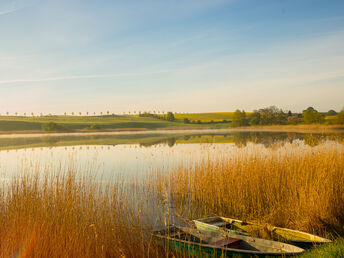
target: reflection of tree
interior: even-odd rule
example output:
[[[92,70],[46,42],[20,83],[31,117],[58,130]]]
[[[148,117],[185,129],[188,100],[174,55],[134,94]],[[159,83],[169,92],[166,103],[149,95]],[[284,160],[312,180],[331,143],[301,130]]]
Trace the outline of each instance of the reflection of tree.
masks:
[[[169,147],[173,147],[175,145],[176,141],[176,139],[174,138],[168,138],[167,141],[167,143]]]
[[[246,135],[242,133],[234,133],[233,136],[234,142],[236,146],[240,148],[241,147],[243,147],[247,145],[247,135]]]
[[[54,137],[42,137],[41,140],[42,138],[42,142],[48,145],[54,145],[59,141],[58,138]]]
[[[185,135],[184,138],[185,141],[187,141],[192,137],[189,135]]]
[[[322,136],[320,135],[309,134],[305,134],[303,138],[304,138],[304,142],[305,144],[313,147],[318,145],[320,144],[322,140]]]

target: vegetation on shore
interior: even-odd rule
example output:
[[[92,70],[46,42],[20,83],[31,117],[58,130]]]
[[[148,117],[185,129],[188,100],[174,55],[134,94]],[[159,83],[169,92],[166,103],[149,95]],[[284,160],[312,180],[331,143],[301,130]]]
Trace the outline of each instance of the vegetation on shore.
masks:
[[[119,183],[103,185],[88,176],[77,177],[74,168],[68,168],[67,171],[57,174],[48,174],[41,178],[32,174],[27,174],[20,177],[13,178],[9,186],[3,185],[1,189],[0,216],[0,257],[141,257],[148,256],[159,257],[161,252],[151,241],[149,233],[152,229],[152,224],[145,221],[138,211],[147,214],[147,207],[142,206],[143,202],[137,203],[136,210],[129,203],[130,197],[126,194],[127,190]]]
[[[251,220],[302,230],[328,237],[344,236],[344,188],[344,151],[336,145],[323,144],[316,147],[299,147],[298,143],[292,145],[272,150],[249,146],[237,149],[237,153],[228,153],[213,160],[204,160],[194,166],[185,165],[171,172],[165,170],[153,171],[144,178],[133,177],[124,179],[120,176],[111,182],[102,183],[102,179],[94,178],[98,171],[80,171],[70,164],[57,173],[54,169],[47,167],[45,175],[35,175],[30,167],[24,168],[23,175],[11,179],[10,183],[4,181],[1,188],[0,217],[0,257],[18,256],[27,257],[150,257],[169,256],[169,251],[155,245],[150,236],[151,231],[166,224],[176,216],[187,221],[196,218],[215,215]],[[339,253],[343,252],[343,243],[339,241],[334,244],[308,253],[330,252]]]
[[[130,130],[154,129],[201,128],[222,128],[255,126],[298,125],[304,125],[319,124],[323,125],[344,124],[344,110],[338,113],[333,110],[323,113],[319,112],[312,107],[308,108],[301,113],[295,113],[285,111],[273,106],[248,113],[238,110],[234,112],[192,113],[177,113],[167,112],[166,114],[145,112],[137,114],[127,115],[117,115],[111,114],[97,116],[95,115],[82,115],[81,111],[78,116],[71,116],[66,114],[62,116],[52,115],[26,116],[0,116],[0,132],[37,131],[55,132],[68,131],[95,131],[118,130]]]
[[[165,181],[170,183],[172,201],[181,216],[190,219],[214,215],[251,220],[257,220],[262,223],[268,223],[284,227],[312,232],[322,235],[331,234],[344,236],[344,230],[344,173],[344,152],[335,145],[331,146],[325,144],[312,148],[305,148],[301,151],[287,148],[276,149],[268,151],[253,147],[238,149],[238,152],[216,160],[207,160],[197,165],[193,168],[185,167],[175,170],[167,179],[161,174]]]

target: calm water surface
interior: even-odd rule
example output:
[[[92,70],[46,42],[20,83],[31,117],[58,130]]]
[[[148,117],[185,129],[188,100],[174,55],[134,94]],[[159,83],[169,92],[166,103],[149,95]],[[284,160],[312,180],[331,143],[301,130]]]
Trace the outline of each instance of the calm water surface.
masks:
[[[141,182],[150,177],[148,175],[156,170],[166,173],[181,166],[191,168],[200,161],[214,161],[230,157],[253,155],[257,154],[261,157],[265,155],[287,155],[292,152],[304,152],[315,151],[319,147],[328,146],[330,151],[333,147],[344,150],[344,134],[314,134],[266,132],[226,132],[222,130],[214,130],[205,132],[153,132],[136,134],[92,135],[73,135],[21,137],[5,136],[0,136],[0,178],[3,188],[9,186],[13,177],[36,174],[41,175],[53,175],[70,171],[77,172],[77,176],[91,175],[93,183],[104,185],[119,179],[126,190],[127,199],[131,201],[125,205],[130,207],[138,214],[144,209],[146,219],[154,224],[158,228],[166,222],[166,217],[171,218],[176,224],[183,224],[184,220],[180,218],[169,200],[165,200]],[[134,183],[139,183],[140,187],[136,187]]]
[[[198,162],[204,160],[214,161],[230,155],[238,155],[238,150],[247,149],[247,153],[254,153],[258,151],[268,155],[272,152],[285,153],[289,151],[302,151],[314,149],[320,144],[335,144],[342,146],[344,134],[312,134],[269,132],[227,132],[222,130],[200,132],[153,132],[136,134],[92,135],[74,135],[22,137],[18,138],[1,136],[0,141],[0,175],[3,180],[9,180],[13,176],[24,173],[42,173],[58,171],[67,167],[75,168],[82,173],[86,172],[94,175],[100,180],[107,180],[121,174],[128,178],[144,176],[147,172],[162,169],[168,171],[183,165],[192,166]]]

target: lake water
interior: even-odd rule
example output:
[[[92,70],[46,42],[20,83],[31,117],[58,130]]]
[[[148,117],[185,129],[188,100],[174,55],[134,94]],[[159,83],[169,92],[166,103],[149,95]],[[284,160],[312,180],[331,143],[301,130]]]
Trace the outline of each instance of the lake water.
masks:
[[[282,152],[314,149],[318,144],[338,144],[342,146],[344,134],[340,133],[324,134],[313,134],[277,132],[246,132],[219,130],[210,130],[206,131],[162,131],[133,133],[95,134],[75,135],[71,134],[63,135],[0,136],[0,175],[3,180],[10,180],[13,176],[24,173],[43,173],[57,171],[63,168],[73,167],[82,173],[90,173],[98,179],[107,181],[120,173],[124,177],[144,177],[147,172],[161,169],[168,171],[183,165],[192,166],[202,160],[216,160],[229,155],[237,155],[238,151],[244,148],[250,153],[257,151],[261,153]]]
[[[175,222],[182,223],[176,215],[171,203],[164,207],[159,206],[161,198],[142,185],[136,188],[135,183],[140,183],[149,177],[149,173],[156,171],[166,173],[181,166],[191,168],[196,164],[203,161],[214,161],[242,155],[254,155],[258,153],[260,157],[267,155],[287,155],[291,152],[300,152],[314,151],[320,146],[336,147],[344,150],[344,134],[339,133],[325,134],[313,134],[277,132],[246,132],[219,130],[210,130],[208,131],[176,131],[104,134],[96,134],[37,135],[27,136],[20,135],[0,136],[0,177],[3,187],[9,186],[12,179],[25,175],[53,175],[70,171],[77,172],[78,176],[90,175],[93,183],[104,185],[120,179],[126,190],[126,195],[131,201],[130,206],[138,212],[144,208],[146,212],[146,218],[156,224],[156,220],[165,221],[167,209]],[[141,206],[136,205],[141,202]]]

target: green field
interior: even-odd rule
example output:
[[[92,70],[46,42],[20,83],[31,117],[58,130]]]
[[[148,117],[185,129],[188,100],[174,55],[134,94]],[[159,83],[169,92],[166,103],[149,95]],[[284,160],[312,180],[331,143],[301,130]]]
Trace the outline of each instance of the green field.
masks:
[[[217,121],[222,120],[223,117],[227,118],[230,116],[222,115],[226,113],[214,113],[213,117],[208,114],[191,114],[189,119],[193,119],[195,117],[205,123],[203,124],[184,124],[181,117],[177,114],[177,118],[174,122],[149,117],[127,116],[111,116],[113,115],[105,116],[50,116],[34,117],[12,116],[0,116],[0,131],[6,132],[9,131],[36,131],[42,129],[42,125],[47,123],[52,122],[62,125],[69,130],[88,130],[90,126],[95,125],[98,130],[143,129],[163,129],[196,128],[225,128],[229,127],[229,123],[209,123],[208,121],[212,120]],[[183,116],[187,116],[187,114],[183,114]]]
[[[175,118],[181,121],[185,118],[187,118],[191,121],[196,121],[200,120],[201,122],[205,122],[205,123],[213,121],[216,122],[220,122],[224,120],[229,121],[231,121],[234,112],[216,112],[212,113],[179,113],[175,114]]]

